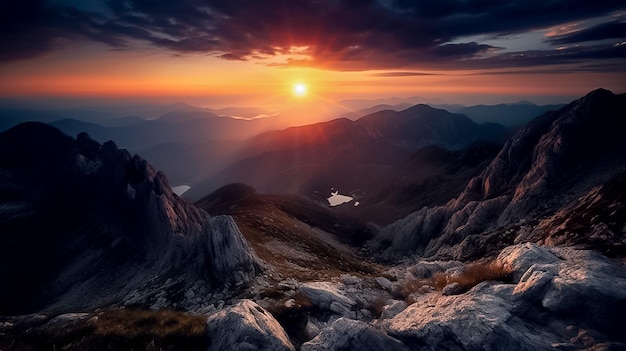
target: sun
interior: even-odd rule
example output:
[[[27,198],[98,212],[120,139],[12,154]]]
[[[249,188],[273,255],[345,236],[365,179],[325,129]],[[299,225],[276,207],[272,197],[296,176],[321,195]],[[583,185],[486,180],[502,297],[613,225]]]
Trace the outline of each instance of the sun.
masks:
[[[307,94],[307,86],[303,83],[298,83],[293,86],[293,93],[294,95],[299,97],[304,96]]]

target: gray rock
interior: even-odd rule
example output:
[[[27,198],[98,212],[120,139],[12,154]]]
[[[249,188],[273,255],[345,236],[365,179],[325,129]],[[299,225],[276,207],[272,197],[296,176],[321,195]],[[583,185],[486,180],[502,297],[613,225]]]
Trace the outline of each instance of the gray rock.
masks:
[[[389,319],[394,317],[400,313],[408,307],[407,303],[403,301],[397,300],[390,300],[383,308],[381,315],[381,319]]]
[[[320,334],[320,328],[314,323],[309,318],[306,325],[304,330],[305,334],[309,340],[314,338]]]
[[[503,299],[490,295],[478,293],[469,293],[464,295],[448,296],[432,295],[415,303],[391,320],[388,330],[389,335],[403,341],[410,346],[422,346],[421,350],[484,350],[488,349],[537,350],[548,350],[552,339],[545,340],[526,324],[510,313],[511,305]]]
[[[262,269],[262,264],[259,258],[252,251],[231,216],[218,216],[211,219],[211,230],[208,240],[208,247],[211,259],[211,267],[215,276],[221,281],[225,283],[231,283],[237,285],[251,281]]]
[[[330,283],[324,282],[313,282],[311,283],[306,283],[299,287],[298,291],[308,298],[312,304],[324,310],[329,310],[340,315],[350,318],[356,318],[356,315],[352,308],[358,304],[353,300],[347,297]]]
[[[520,277],[516,285],[491,282],[483,282],[461,295],[447,296],[434,293],[426,295],[387,322],[389,335],[412,347],[428,350],[471,350],[500,349],[528,350],[571,349],[589,349],[598,345],[619,348],[625,341],[621,322],[626,312],[626,267],[595,252],[563,248],[550,249],[532,244],[520,244],[504,249],[496,260],[513,266],[515,276]]]
[[[460,284],[456,282],[446,285],[442,290],[442,295],[447,295],[445,296],[461,294],[462,290]]]
[[[59,315],[49,320],[45,325],[49,327],[62,328],[72,323],[77,322],[83,321],[88,319],[92,316],[88,313],[68,313]]]
[[[343,284],[348,285],[357,285],[361,283],[361,279],[357,277],[350,275],[342,275],[341,278]]]
[[[207,323],[210,346],[208,351],[235,350],[257,351],[265,350],[270,351],[295,350],[284,330],[271,314],[251,300],[241,300],[235,305],[217,311],[209,315]]]
[[[538,245],[531,243],[526,243],[518,245],[510,246],[502,250],[496,260],[505,266],[510,267],[513,271],[513,278],[515,282],[519,281],[526,271],[528,269],[535,264],[551,264],[559,261],[558,257],[548,249],[540,247]]]
[[[384,289],[387,290],[391,290],[392,286],[392,282],[388,279],[384,277],[378,277],[374,280]]]
[[[392,351],[408,351],[409,349],[399,341],[389,336],[383,331],[375,328],[365,323],[344,318],[341,318],[336,321],[328,328],[324,329],[319,335],[312,340],[302,345],[301,350],[304,351],[348,350],[373,351],[385,350]]]

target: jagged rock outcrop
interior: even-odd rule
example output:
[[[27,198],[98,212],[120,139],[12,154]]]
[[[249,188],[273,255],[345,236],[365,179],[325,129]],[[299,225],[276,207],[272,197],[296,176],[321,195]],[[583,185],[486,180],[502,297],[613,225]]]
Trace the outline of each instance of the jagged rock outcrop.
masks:
[[[215,312],[209,315],[207,324],[210,341],[209,351],[233,350],[262,351],[286,351],[295,349],[284,330],[278,322],[269,312],[250,300],[241,300],[236,304]]]
[[[496,262],[510,266],[513,270],[513,284],[486,282],[480,283],[465,294],[446,296],[436,293],[424,295],[415,303],[386,323],[389,336],[397,339],[414,349],[427,350],[483,350],[488,349],[551,350],[555,347],[566,349],[620,349],[626,346],[626,339],[621,331],[621,321],[626,310],[626,270],[623,265],[591,251],[583,251],[566,248],[550,249],[527,243],[508,247],[500,253]]]
[[[515,240],[520,241],[531,241],[553,246],[573,245],[580,247],[596,250],[610,256],[626,256],[626,238],[624,234],[626,230],[626,172],[623,172],[604,184],[592,189],[589,193],[566,206],[550,217],[541,220],[531,231],[527,231],[525,235],[519,235]]]
[[[312,340],[303,344],[301,348],[302,351],[348,350],[376,351],[380,350],[397,351],[408,351],[409,349],[399,341],[388,336],[383,330],[375,328],[363,322],[358,321],[345,318],[338,318],[331,326],[324,330]]]
[[[211,267],[215,276],[223,282],[231,283],[237,286],[251,281],[261,270],[263,265],[259,258],[254,254],[231,216],[217,216],[212,219],[212,232],[208,239],[208,243],[211,260]]]
[[[82,132],[75,140],[49,125],[38,123],[25,123],[0,134],[0,149],[12,151],[0,153],[0,232],[4,233],[0,246],[0,313],[26,313],[46,308],[64,310],[92,308],[101,304],[121,303],[124,296],[132,296],[133,303],[152,305],[158,300],[174,304],[178,298],[150,293],[157,290],[176,296],[181,295],[199,281],[208,282],[215,286],[228,282],[249,281],[261,268],[232,221],[224,217],[214,222],[204,211],[181,199],[173,193],[164,174],[155,170],[146,160],[120,149],[111,141],[101,145]]]
[[[527,237],[527,231],[519,227],[510,233],[500,229],[516,224],[523,225],[524,221],[549,216],[601,185],[621,172],[626,164],[626,140],[622,137],[626,130],[626,95],[615,95],[609,91],[598,89],[557,111],[549,112],[533,121],[514,136],[480,175],[471,180],[463,193],[443,206],[422,209],[382,229],[371,246],[383,259],[393,260],[405,255],[418,255],[462,259],[477,258],[498,250],[514,242],[516,236]],[[540,240],[541,236],[534,235],[533,240]]]

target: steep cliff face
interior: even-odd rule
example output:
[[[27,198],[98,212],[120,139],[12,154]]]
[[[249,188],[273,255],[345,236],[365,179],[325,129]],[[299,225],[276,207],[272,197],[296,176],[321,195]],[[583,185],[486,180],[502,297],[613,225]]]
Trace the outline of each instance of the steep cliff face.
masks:
[[[209,249],[215,241],[242,241],[241,233],[233,229],[232,219],[219,219],[216,226],[206,213],[183,200],[173,193],[165,176],[140,157],[121,150],[111,141],[101,145],[82,133],[75,140],[49,126],[38,123],[26,123],[0,134],[0,149],[9,151],[0,154],[0,221],[0,276],[4,283],[0,289],[0,310],[4,313],[22,313],[48,307],[65,308],[69,306],[77,308],[116,301],[130,291],[147,286],[147,282],[154,286],[172,276],[179,280],[187,279],[192,284],[199,280],[218,285],[252,278],[261,268],[247,246],[229,246],[218,251]],[[234,273],[216,268],[224,261],[233,260],[233,255],[239,261],[237,279],[230,276]],[[232,223],[227,229],[222,223]]]
[[[442,207],[425,208],[383,229],[372,247],[380,252],[382,258],[391,259],[413,254],[461,259],[471,258],[475,249],[481,254],[491,249],[496,250],[513,242],[516,236],[527,237],[527,233],[507,232],[501,229],[533,219],[551,216],[563,207],[601,185],[622,171],[626,161],[626,139],[622,138],[626,130],[626,95],[617,96],[608,91],[599,89],[557,111],[545,114],[521,130],[510,140],[480,175],[471,180],[462,194]],[[495,246],[490,248],[484,247],[488,241]]]

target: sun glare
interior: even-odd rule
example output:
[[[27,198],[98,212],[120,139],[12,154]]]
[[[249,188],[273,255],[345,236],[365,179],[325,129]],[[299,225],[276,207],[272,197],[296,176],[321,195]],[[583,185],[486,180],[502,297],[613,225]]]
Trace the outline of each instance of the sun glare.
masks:
[[[298,96],[302,96],[306,95],[307,91],[307,87],[305,84],[301,83],[298,83],[293,86],[293,91],[294,95]]]

